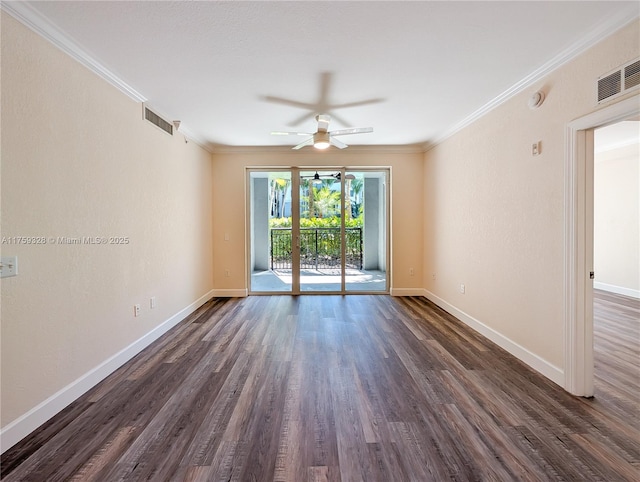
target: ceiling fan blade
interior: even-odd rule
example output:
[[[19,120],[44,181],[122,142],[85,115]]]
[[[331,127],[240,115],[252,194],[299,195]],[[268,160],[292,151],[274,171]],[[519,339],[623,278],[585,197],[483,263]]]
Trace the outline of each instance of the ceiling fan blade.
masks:
[[[316,104],[312,104],[293,100],[274,96],[263,96],[262,99],[268,102],[277,103],[291,106],[304,109],[313,109]]]
[[[344,108],[360,106],[366,105],[383,102],[386,99],[378,98],[374,98],[372,99],[340,104],[334,105],[331,107],[335,109],[341,108]]]
[[[340,116],[331,111],[332,112],[327,112],[328,116],[329,114],[333,120],[338,123],[344,125],[353,125],[351,124],[353,123],[349,122]]]
[[[314,141],[314,139],[312,136],[301,143],[293,147],[292,149],[296,150],[306,146],[309,145],[313,145]]]
[[[323,105],[328,104],[328,95],[330,88],[333,73],[329,72],[322,72],[320,75],[320,95],[319,100],[316,104]]]
[[[271,132],[271,135],[276,135],[280,136],[291,135],[305,136],[309,136],[313,135],[313,133],[301,132],[288,132],[275,131]]]
[[[330,143],[334,146],[340,149],[344,149],[344,148],[348,147],[348,145],[341,141],[332,137],[330,137]]]
[[[346,174],[345,176],[345,180],[354,180],[356,179],[355,175],[351,174]],[[339,172],[332,176],[337,180],[340,181],[341,179],[341,173]]]
[[[314,118],[315,114],[312,110],[311,112],[306,113],[299,117],[294,120],[288,124],[289,126],[294,127],[299,125],[308,119]]]
[[[344,135],[354,134],[367,133],[373,132],[373,128],[371,127],[367,127],[365,128],[351,128],[333,131],[329,132],[331,136]]]

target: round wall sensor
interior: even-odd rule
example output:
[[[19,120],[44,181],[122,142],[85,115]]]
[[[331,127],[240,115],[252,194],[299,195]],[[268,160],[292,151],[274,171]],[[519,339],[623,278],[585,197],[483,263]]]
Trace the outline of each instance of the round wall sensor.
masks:
[[[529,108],[533,109],[537,108],[542,105],[543,101],[544,103],[545,96],[544,92],[540,91],[536,91],[530,98],[528,102],[528,104]]]

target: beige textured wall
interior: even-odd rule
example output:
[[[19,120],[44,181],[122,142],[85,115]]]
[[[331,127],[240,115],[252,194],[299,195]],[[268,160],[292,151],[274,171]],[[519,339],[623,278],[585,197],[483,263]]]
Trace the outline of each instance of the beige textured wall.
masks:
[[[595,83],[599,76],[640,55],[639,22],[635,21],[551,74],[536,86],[516,96],[426,153],[424,174],[425,202],[425,288],[432,293],[559,369],[563,369],[563,268],[565,127],[568,122],[596,110]],[[547,93],[547,99],[538,110],[530,110],[527,105],[528,97],[540,87]],[[531,143],[542,142],[542,155],[531,156]],[[458,292],[461,282],[467,287],[465,295]]]
[[[423,163],[422,154],[418,152],[401,152],[375,148],[359,149],[354,146],[344,151],[319,152],[311,149],[301,151],[256,149],[245,152],[234,152],[214,154],[213,159],[214,223],[214,283],[216,290],[243,290],[248,288],[246,277],[247,267],[245,262],[246,234],[245,167],[308,166],[391,167],[391,200],[392,218],[391,235],[392,289],[413,289],[422,287],[422,249],[423,245],[422,212],[422,173]],[[409,276],[409,270],[412,266],[415,270],[415,276]],[[229,277],[224,276],[225,268],[231,272]],[[229,234],[229,241],[224,241],[225,233]]]
[[[43,236],[47,238],[95,236],[122,236],[130,239],[127,245],[64,245],[47,240],[44,245],[2,244],[2,255],[18,255],[19,276],[1,280],[2,300],[2,427],[10,423],[213,289],[211,155],[192,142],[185,144],[182,135],[170,136],[143,120],[140,106],[7,15],[2,13],[2,191],[2,236]],[[133,304],[141,303],[142,314],[134,319]],[[157,308],[150,310],[149,297],[157,297]]]
[[[630,146],[600,153],[596,153],[594,171],[594,268],[596,275],[596,282],[634,292],[640,297],[640,143]]]

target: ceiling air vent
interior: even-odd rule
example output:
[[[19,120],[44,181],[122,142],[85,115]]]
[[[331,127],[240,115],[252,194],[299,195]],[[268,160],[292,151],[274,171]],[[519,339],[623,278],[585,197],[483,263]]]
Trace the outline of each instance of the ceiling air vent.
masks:
[[[144,113],[145,119],[161,129],[171,135],[173,135],[173,125],[165,120],[155,113],[146,107],[145,106]]]
[[[597,99],[598,103],[609,100],[623,94],[636,87],[640,86],[640,60],[636,60],[623,65],[612,72],[603,76],[598,79],[597,88]]]

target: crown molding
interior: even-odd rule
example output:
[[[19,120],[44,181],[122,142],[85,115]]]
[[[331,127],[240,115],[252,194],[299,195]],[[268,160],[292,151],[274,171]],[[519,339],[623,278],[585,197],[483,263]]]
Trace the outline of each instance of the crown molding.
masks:
[[[184,122],[180,121],[179,129],[175,129],[173,136],[182,135],[186,141],[192,141],[204,150],[212,154],[213,151],[209,142],[191,130]],[[175,118],[150,103],[145,101],[141,103],[143,112],[142,116],[144,119],[144,108],[147,107],[166,121],[171,123],[175,122]]]
[[[209,144],[208,150],[214,154],[254,154],[281,153],[287,155],[315,155],[322,156],[323,154],[339,152],[346,154],[368,152],[383,152],[401,154],[421,154],[425,152],[424,147],[420,144],[394,145],[350,145],[347,149],[341,150],[334,147],[327,150],[323,150],[313,149],[312,146],[298,150],[292,150],[292,146],[234,146],[215,144]]]
[[[637,5],[631,4],[595,28],[587,35],[576,42],[502,93],[433,139],[420,144],[385,146],[351,146],[349,150],[359,150],[399,152],[426,152],[476,121],[494,109],[570,61],[616,31],[622,28],[640,16]],[[72,39],[26,2],[0,0],[0,9],[6,12],[131,98],[139,102],[147,102],[145,97],[94,59]],[[264,151],[281,152],[291,151],[288,146],[228,146],[211,143],[196,135],[185,126],[181,126],[181,132],[210,153],[232,153]]]
[[[177,133],[182,135],[186,138],[184,139],[192,141],[204,150],[213,155],[214,151],[211,147],[209,142],[194,132],[182,123]]]
[[[115,75],[108,69],[94,59],[74,41],[28,3],[16,1],[1,1],[0,8],[4,11],[45,39],[90,70],[111,84],[132,99],[139,102],[143,102],[147,100],[142,94]]]
[[[448,129],[434,139],[423,144],[425,152],[433,148],[455,134],[476,121],[500,105],[544,78],[552,72],[563,66],[598,43],[638,18],[640,14],[639,7],[635,5],[629,5],[612,17],[595,28],[587,35],[574,43],[499,95]]]
[[[136,102],[147,103],[147,98],[93,58],[74,41],[28,3],[16,1],[0,1],[0,9],[13,17],[27,27],[62,51]],[[195,143],[208,152],[213,153],[207,141],[193,132],[187,125],[181,124],[179,133]],[[173,117],[162,114],[167,120]]]

